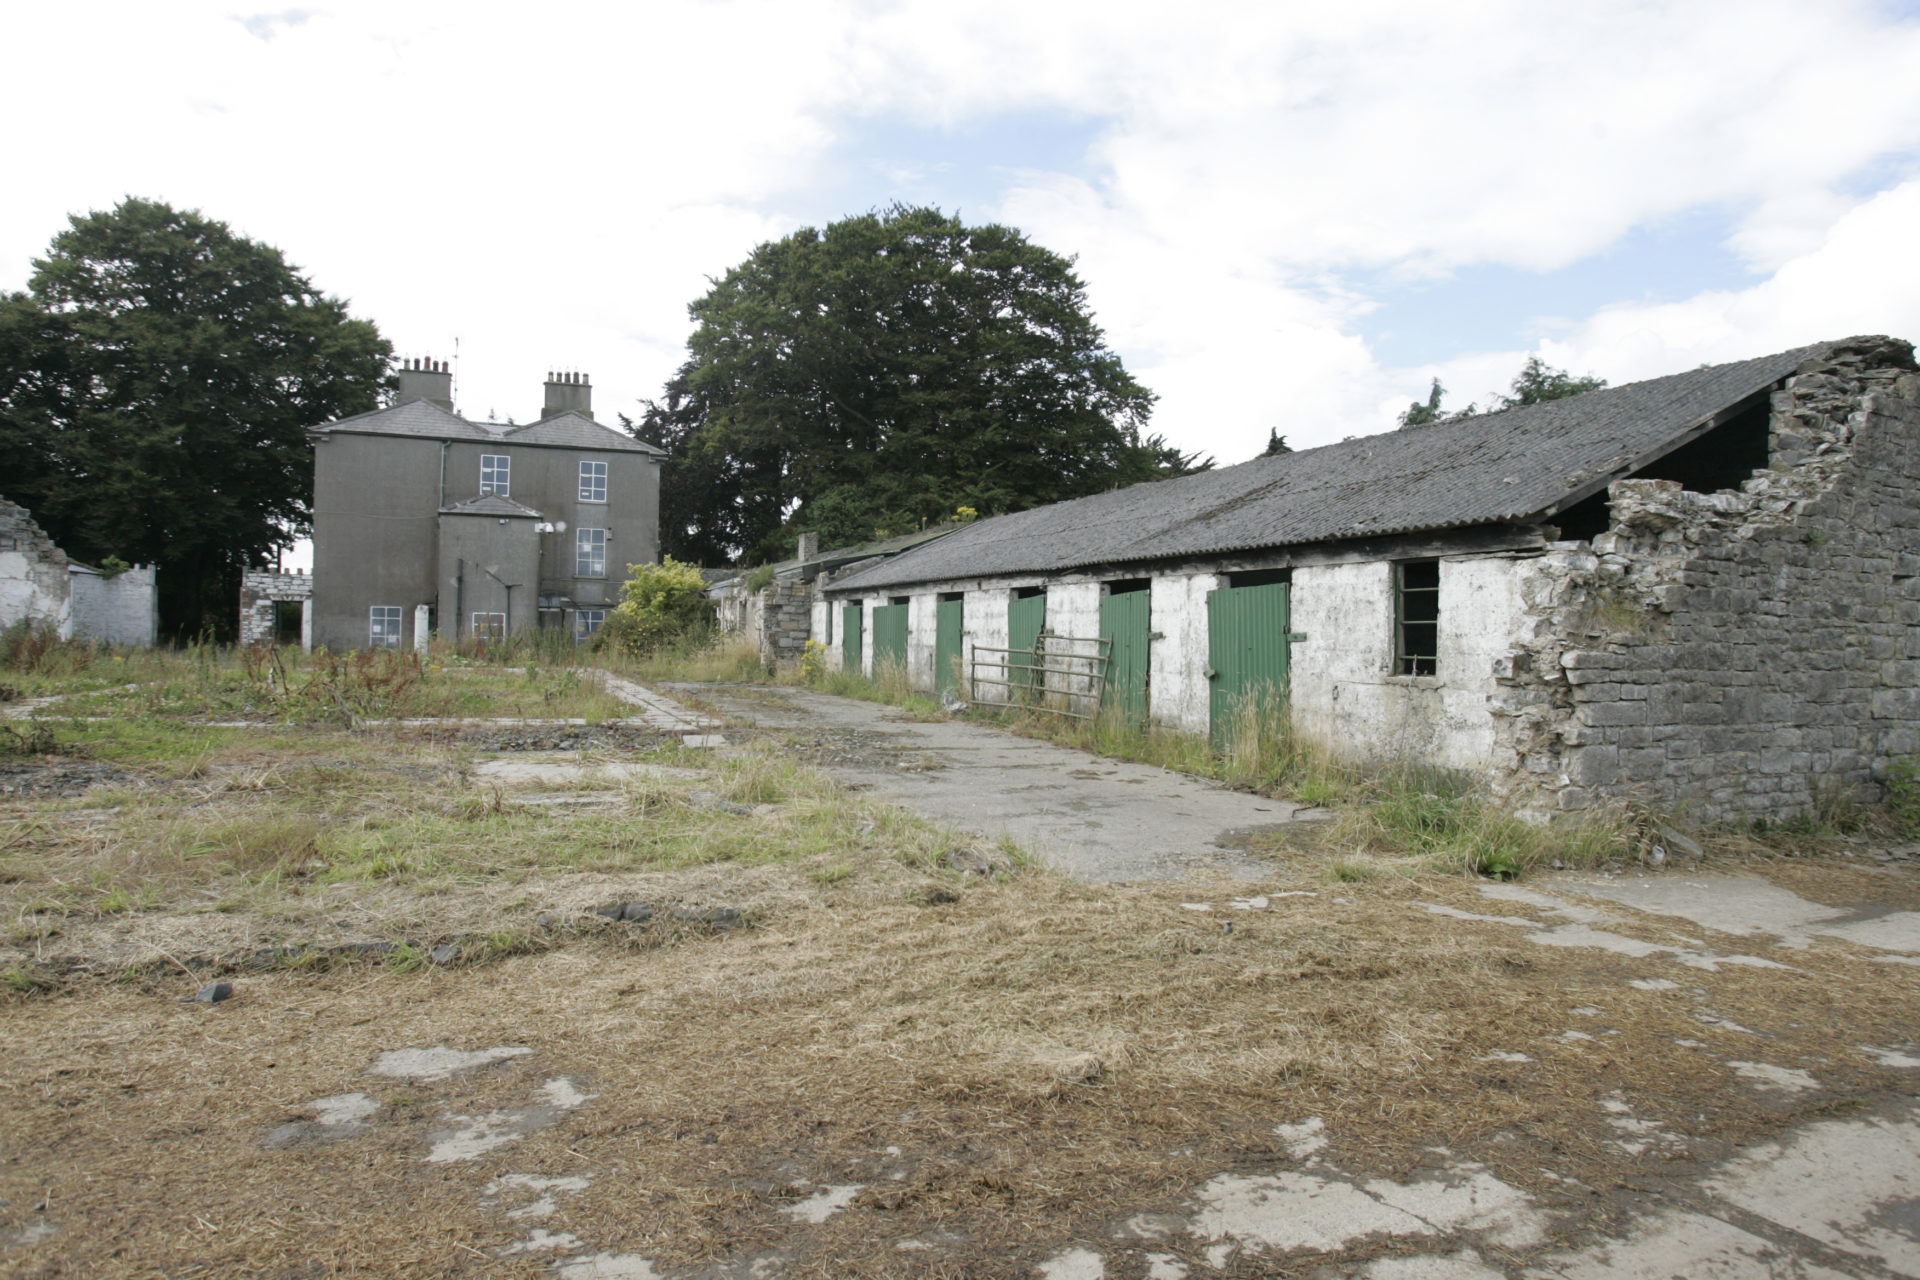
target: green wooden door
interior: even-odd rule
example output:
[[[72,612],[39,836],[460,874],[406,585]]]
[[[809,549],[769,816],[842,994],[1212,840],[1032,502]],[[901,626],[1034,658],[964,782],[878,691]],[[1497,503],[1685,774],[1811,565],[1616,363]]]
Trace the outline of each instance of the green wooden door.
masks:
[[[862,666],[863,619],[863,606],[859,604],[843,605],[841,616],[842,628],[843,670],[853,674],[859,674]]]
[[[1013,651],[1009,656],[1007,679],[1011,687],[1008,691],[1009,701],[1024,702],[1030,701],[1032,691],[1040,686],[1040,680],[1032,668],[1037,662],[1034,653],[1038,638],[1045,625],[1046,609],[1046,595],[1042,594],[1009,600],[1008,609],[1008,648]]]
[[[1239,710],[1251,700],[1259,700],[1272,713],[1287,696],[1290,647],[1289,587],[1283,583],[1214,590],[1208,594],[1209,638],[1209,664],[1211,671],[1210,723],[1214,742],[1223,740]]]
[[[962,658],[964,623],[964,602],[960,600],[939,601],[937,608],[935,662],[935,686],[937,696],[957,695],[962,686],[960,667]]]
[[[881,679],[883,668],[890,666],[896,667],[904,679],[907,669],[908,605],[877,606],[872,612],[873,676],[876,680]]]
[[[1103,706],[1117,707],[1130,723],[1145,724],[1148,707],[1149,636],[1150,591],[1141,590],[1103,597],[1100,607],[1100,638],[1110,641],[1106,686],[1103,692]]]

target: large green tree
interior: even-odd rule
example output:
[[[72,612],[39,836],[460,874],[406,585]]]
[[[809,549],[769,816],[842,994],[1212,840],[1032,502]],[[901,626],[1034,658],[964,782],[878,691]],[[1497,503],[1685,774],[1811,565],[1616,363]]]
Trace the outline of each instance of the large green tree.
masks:
[[[0,493],[22,504],[64,549],[81,560],[119,559],[158,564],[162,628],[174,636],[233,631],[242,567],[267,564],[308,525],[313,465],[304,429],[333,418],[374,408],[392,350],[370,322],[351,318],[343,301],[320,294],[275,248],[238,236],[226,224],[156,202],[129,198],[112,210],[73,217],[34,266],[27,293],[0,295],[0,456],[7,458]]]
[[[708,562],[782,555],[800,530],[817,530],[825,546],[911,530],[967,507],[988,516],[1194,469],[1195,461],[1144,432],[1154,398],[1107,348],[1070,262],[1001,225],[970,226],[935,209],[896,206],[764,243],[689,308],[696,325],[685,364],[632,429],[671,453],[662,514],[663,548],[678,557]]]

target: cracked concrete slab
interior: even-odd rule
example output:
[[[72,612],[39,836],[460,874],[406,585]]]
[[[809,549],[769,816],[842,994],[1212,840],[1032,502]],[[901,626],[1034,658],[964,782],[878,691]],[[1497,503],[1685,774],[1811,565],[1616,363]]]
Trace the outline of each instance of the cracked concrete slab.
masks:
[[[1267,876],[1269,869],[1233,846],[1233,837],[1298,821],[1304,806],[1235,791],[1153,766],[1118,762],[973,723],[906,721],[895,708],[803,690],[754,688],[750,694],[718,686],[701,688],[702,698],[764,728],[880,736],[895,756],[934,758],[935,767],[900,768],[898,759],[821,763],[823,770],[880,798],[990,840],[1011,839],[1055,869],[1086,881],[1121,882],[1180,877],[1211,869],[1249,879]]]
[[[1548,883],[1585,895],[1602,898],[1649,913],[1683,918],[1717,932],[1773,939],[1777,945],[1804,949],[1814,937],[1834,937],[1875,949],[1910,954],[1920,953],[1920,912],[1891,910],[1872,904],[1845,909],[1808,901],[1790,890],[1755,877],[1666,875],[1612,879],[1561,877]]]

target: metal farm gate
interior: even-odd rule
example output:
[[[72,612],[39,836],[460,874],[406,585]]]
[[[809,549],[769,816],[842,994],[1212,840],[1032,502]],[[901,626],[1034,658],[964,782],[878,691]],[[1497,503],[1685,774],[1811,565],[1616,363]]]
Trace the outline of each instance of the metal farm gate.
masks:
[[[963,647],[964,625],[964,601],[957,600],[940,600],[937,606],[935,660],[935,680],[936,696],[944,699],[947,695],[957,695],[962,685],[960,668]]]
[[[1283,583],[1221,589],[1208,593],[1210,704],[1211,737],[1217,745],[1226,734],[1235,716],[1250,699],[1267,697],[1284,702],[1288,689],[1291,642],[1306,638],[1290,633],[1290,587]]]
[[[860,674],[862,666],[863,607],[860,603],[842,606],[841,617],[843,659],[843,671],[852,674]]]
[[[1150,591],[1135,590],[1106,596],[1100,603],[1100,635],[1109,645],[1109,658],[1102,705],[1115,707],[1130,724],[1145,724],[1148,707],[1150,625]]]
[[[902,678],[906,677],[908,656],[908,604],[877,606],[872,612],[873,678],[881,679],[883,667],[891,665],[897,668]]]

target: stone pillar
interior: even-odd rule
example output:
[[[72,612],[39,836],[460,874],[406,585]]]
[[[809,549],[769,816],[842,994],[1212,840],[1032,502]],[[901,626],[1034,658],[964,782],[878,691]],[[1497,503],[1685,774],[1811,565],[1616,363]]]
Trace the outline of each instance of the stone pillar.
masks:
[[[429,639],[429,606],[421,604],[414,609],[414,651],[424,658],[427,654]]]
[[[308,597],[300,601],[301,609],[301,648],[303,653],[311,653],[313,646],[313,616],[314,608],[312,598]]]

